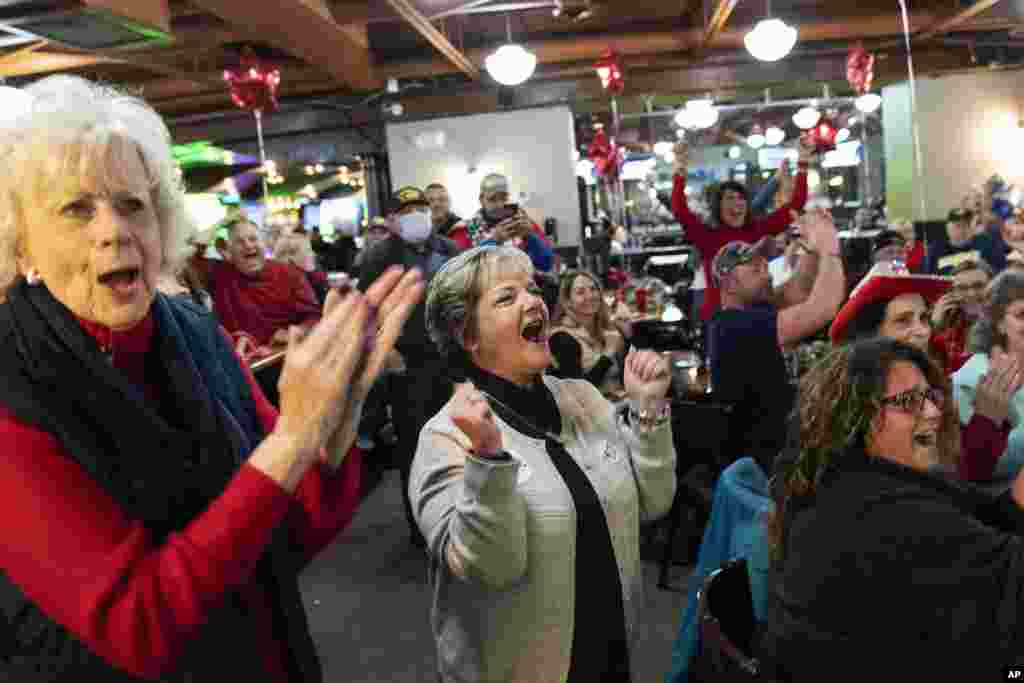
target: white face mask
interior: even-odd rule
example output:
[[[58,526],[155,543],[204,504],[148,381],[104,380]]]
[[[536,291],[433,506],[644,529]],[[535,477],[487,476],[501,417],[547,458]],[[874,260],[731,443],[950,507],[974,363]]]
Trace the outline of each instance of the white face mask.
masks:
[[[421,243],[427,240],[430,236],[433,229],[430,212],[417,210],[412,213],[398,216],[398,220],[401,239],[411,243]]]

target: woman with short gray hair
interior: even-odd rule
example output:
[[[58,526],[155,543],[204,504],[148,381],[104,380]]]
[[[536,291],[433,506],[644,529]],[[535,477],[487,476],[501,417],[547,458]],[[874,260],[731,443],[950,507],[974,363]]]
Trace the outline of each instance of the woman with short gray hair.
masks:
[[[434,597],[432,623],[438,649],[439,670],[443,681],[561,682],[632,681],[631,657],[642,585],[638,538],[640,521],[658,518],[669,509],[675,492],[675,458],[666,393],[670,379],[664,358],[650,351],[630,352],[625,362],[625,384],[631,403],[620,412],[588,382],[542,376],[551,362],[549,313],[534,283],[532,263],[522,251],[508,247],[480,247],[463,253],[443,266],[430,285],[426,308],[428,330],[433,340],[466,381],[421,432],[408,490],[419,527],[428,543]]]

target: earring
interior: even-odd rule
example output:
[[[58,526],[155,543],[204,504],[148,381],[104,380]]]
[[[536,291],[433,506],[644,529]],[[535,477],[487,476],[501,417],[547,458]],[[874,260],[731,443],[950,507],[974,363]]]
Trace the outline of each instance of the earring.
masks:
[[[33,268],[28,271],[26,277],[27,284],[35,286],[42,283],[42,277],[37,269]]]

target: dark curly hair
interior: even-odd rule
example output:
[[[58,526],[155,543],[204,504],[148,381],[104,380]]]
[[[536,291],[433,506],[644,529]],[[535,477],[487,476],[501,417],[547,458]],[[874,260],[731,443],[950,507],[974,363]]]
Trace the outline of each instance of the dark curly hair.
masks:
[[[721,210],[723,198],[726,192],[731,191],[739,193],[743,197],[747,204],[747,211],[745,222],[749,223],[751,219],[750,202],[748,190],[743,184],[735,181],[726,181],[719,184],[712,193],[710,198],[711,222],[717,227],[726,227],[721,218]]]
[[[773,493],[776,506],[768,521],[768,533],[773,555],[778,558],[784,555],[786,518],[795,501],[811,502],[823,475],[833,461],[852,448],[864,448],[875,418],[879,415],[890,369],[898,362],[910,362],[920,370],[931,386],[943,389],[949,398],[951,386],[943,371],[920,350],[895,340],[877,337],[838,347],[806,374],[800,382],[798,403],[794,417],[799,423],[799,448],[797,457],[776,472]],[[959,456],[959,425],[954,401],[946,400],[938,440],[940,461],[947,466],[954,466]]]

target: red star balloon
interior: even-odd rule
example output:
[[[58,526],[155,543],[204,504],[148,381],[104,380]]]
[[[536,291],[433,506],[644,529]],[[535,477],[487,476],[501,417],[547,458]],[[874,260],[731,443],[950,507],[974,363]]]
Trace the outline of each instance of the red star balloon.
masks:
[[[621,94],[624,90],[624,78],[622,70],[614,53],[609,50],[594,66],[601,81],[603,88],[613,94]]]
[[[602,130],[597,132],[592,142],[588,148],[588,156],[591,160],[599,177],[608,181],[614,181],[618,176],[622,162],[622,156],[621,151],[614,141],[610,141],[604,131]]]
[[[836,138],[838,131],[832,122],[827,116],[823,116],[817,125],[807,132],[808,139],[815,147],[819,153],[834,150],[836,146]]]
[[[847,61],[847,79],[858,95],[863,95],[870,91],[873,77],[874,56],[866,51],[862,43],[858,43],[850,50]]]
[[[229,85],[232,100],[238,107],[251,111],[274,111],[277,107],[277,92],[280,82],[280,71],[262,62],[259,58],[250,51],[242,55],[238,68],[225,70],[224,78]]]

